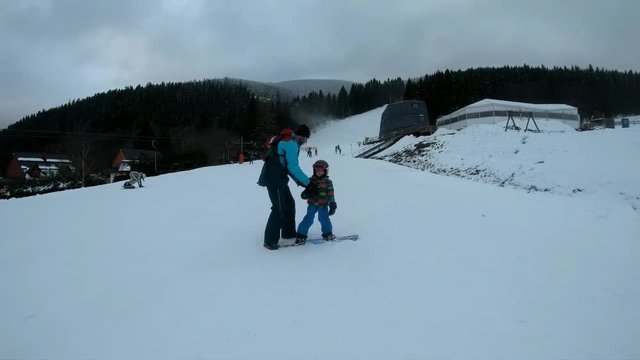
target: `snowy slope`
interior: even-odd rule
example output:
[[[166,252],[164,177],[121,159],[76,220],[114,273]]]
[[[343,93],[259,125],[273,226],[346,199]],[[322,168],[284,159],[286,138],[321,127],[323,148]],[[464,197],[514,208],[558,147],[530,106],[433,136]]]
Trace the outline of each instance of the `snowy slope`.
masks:
[[[284,359],[527,358],[640,358],[640,314],[639,215],[619,196],[564,195],[553,192],[531,192],[427,172],[378,160],[356,159],[332,152],[338,143],[345,154],[350,143],[376,133],[381,109],[314,130],[310,145],[318,146],[320,155],[330,163],[330,173],[336,187],[338,210],[332,219],[336,233],[360,233],[361,240],[266,251],[262,246],[262,235],[270,207],[266,191],[255,184],[261,164],[226,165],[149,178],[144,189],[120,190],[121,183],[0,202],[0,286],[3,295],[0,310],[0,358],[129,359]],[[637,161],[615,156],[616,170],[637,166]],[[557,151],[545,155],[545,164],[564,160]],[[577,179],[592,171],[568,166]],[[466,158],[479,149],[457,144]],[[300,157],[305,172],[317,158]],[[623,140],[605,137],[592,140],[598,143]],[[298,198],[298,221],[306,204]],[[317,221],[310,232],[320,233]],[[569,136],[563,142],[583,141]],[[296,196],[302,190],[291,185]]]
[[[365,137],[375,137],[378,135],[380,126],[380,118],[386,106],[384,106],[361,115],[354,116],[350,118],[342,120],[330,120],[324,123],[317,128],[312,130],[312,135],[307,145],[318,147],[331,153],[336,145],[340,145],[343,151],[343,155],[350,155],[351,147],[355,153],[358,142],[362,142]],[[326,156],[327,152],[318,155],[322,156]]]
[[[558,121],[538,120],[541,133],[508,130],[504,131],[504,124],[494,125],[487,124],[470,126],[458,132],[442,129],[432,136],[425,138],[408,137],[376,157],[419,169],[436,173],[459,176],[477,181],[515,187],[531,191],[541,191],[567,195],[590,195],[619,197],[640,213],[640,169],[635,164],[640,157],[640,126],[582,132],[575,131],[569,126]],[[516,121],[521,129],[525,129],[526,121]]]

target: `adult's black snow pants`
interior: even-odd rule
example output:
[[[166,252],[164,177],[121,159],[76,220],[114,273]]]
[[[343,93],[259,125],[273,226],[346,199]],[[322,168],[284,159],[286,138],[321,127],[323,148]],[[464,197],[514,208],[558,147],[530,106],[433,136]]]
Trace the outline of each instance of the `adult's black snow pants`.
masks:
[[[270,215],[266,226],[264,240],[264,245],[277,245],[281,234],[283,238],[294,238],[296,235],[295,212],[295,202],[288,186],[286,183],[280,186],[267,186],[269,197],[272,205]]]

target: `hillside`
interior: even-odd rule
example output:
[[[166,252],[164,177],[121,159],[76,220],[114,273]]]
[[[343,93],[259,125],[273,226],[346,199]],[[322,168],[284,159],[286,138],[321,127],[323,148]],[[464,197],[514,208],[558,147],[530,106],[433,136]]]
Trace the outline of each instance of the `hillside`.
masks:
[[[258,95],[274,99],[280,98],[282,100],[289,101],[298,96],[307,96],[312,92],[317,92],[322,91],[324,95],[329,93],[337,95],[342,87],[349,93],[351,86],[355,82],[343,80],[317,79],[304,79],[276,82],[263,82],[241,79],[230,79],[246,86]]]
[[[144,189],[121,190],[121,183],[3,201],[0,210],[0,283],[4,291],[0,314],[0,358],[141,359],[401,359],[430,358],[583,359],[640,358],[640,313],[636,310],[640,299],[640,224],[638,212],[614,192],[619,184],[608,180],[626,176],[639,183],[637,128],[565,135],[552,150],[539,144],[562,134],[553,132],[530,135],[525,146],[518,146],[523,134],[475,130],[434,136],[442,147],[430,159],[446,166],[458,159],[500,158],[483,166],[497,173],[504,161],[520,154],[524,169],[531,167],[527,159],[544,159],[542,166],[564,164],[559,189],[570,189],[575,179],[600,178],[599,192],[528,191],[515,186],[498,186],[469,178],[447,176],[378,160],[350,158],[348,149],[366,136],[376,135],[382,108],[314,129],[309,143],[328,162],[336,190],[337,214],[331,217],[336,234],[360,233],[360,240],[305,246],[269,251],[262,247],[263,233],[270,206],[265,190],[256,185],[261,162],[217,166],[147,178]],[[572,166],[568,161],[585,161],[585,156],[565,158],[564,150],[585,147],[613,146],[617,142],[628,144],[629,157],[593,152],[589,161],[607,166],[608,178],[588,167]],[[531,172],[530,184],[549,183],[549,172]],[[302,189],[290,185],[297,200],[297,221],[301,219],[306,204],[297,197]],[[302,168],[308,172],[316,158],[300,157]],[[486,147],[470,140],[481,133]],[[334,154],[333,147],[340,144],[345,155]],[[312,235],[320,232],[317,221],[311,228]]]
[[[582,132],[577,132],[568,126],[556,121],[537,120],[542,133],[504,131],[504,125],[478,125],[465,128],[458,132],[441,129],[426,139],[409,137],[374,157],[418,169],[451,176],[455,176],[495,185],[513,187],[529,191],[548,192],[569,196],[580,194],[584,196],[610,196],[619,198],[627,203],[635,210],[640,212],[640,191],[637,185],[640,181],[640,173],[635,166],[621,166],[620,163],[631,163],[640,156],[640,127],[610,129]],[[527,122],[516,120],[523,130]],[[639,115],[630,119],[640,119]]]
[[[293,80],[274,83],[277,87],[283,88],[298,96],[305,96],[314,91],[317,92],[322,91],[324,95],[331,94],[337,95],[343,86],[348,93],[351,87],[355,82],[343,80],[321,79],[300,79],[298,80]]]

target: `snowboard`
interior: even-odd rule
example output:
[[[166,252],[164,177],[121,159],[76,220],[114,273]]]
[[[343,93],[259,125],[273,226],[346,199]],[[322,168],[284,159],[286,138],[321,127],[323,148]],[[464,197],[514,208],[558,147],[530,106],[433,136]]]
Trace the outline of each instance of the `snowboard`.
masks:
[[[316,245],[326,243],[348,240],[354,241],[358,240],[359,236],[358,234],[353,234],[349,235],[337,236],[334,240],[325,240],[321,237],[317,237],[312,236],[308,238],[304,244],[297,244],[293,243],[283,244],[279,245],[279,248],[282,248],[300,246],[309,244]]]
[[[142,188],[145,187],[141,185],[137,187],[133,185],[123,185],[122,189],[131,189]]]

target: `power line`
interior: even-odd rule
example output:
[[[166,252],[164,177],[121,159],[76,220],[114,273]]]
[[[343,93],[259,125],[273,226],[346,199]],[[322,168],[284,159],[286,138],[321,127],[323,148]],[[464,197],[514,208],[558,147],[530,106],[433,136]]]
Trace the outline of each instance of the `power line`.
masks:
[[[60,139],[64,138],[71,139],[104,138],[115,140],[153,140],[180,141],[196,139],[206,140],[217,135],[216,134],[197,136],[162,136],[140,135],[113,134],[111,133],[94,133],[72,132],[41,130],[20,130],[6,129],[1,131],[0,132],[0,137],[27,138],[43,138]]]

